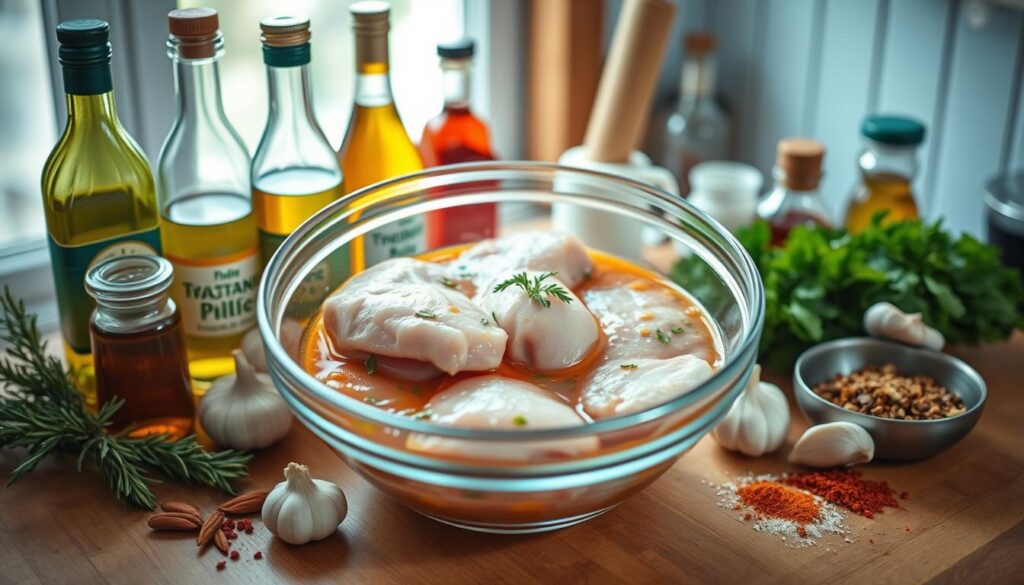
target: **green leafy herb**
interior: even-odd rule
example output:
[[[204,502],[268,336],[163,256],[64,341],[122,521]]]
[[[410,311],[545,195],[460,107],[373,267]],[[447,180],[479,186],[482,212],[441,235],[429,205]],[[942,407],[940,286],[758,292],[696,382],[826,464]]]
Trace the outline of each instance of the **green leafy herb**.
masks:
[[[634,363],[628,363],[626,364],[620,364],[620,368],[625,369],[637,369],[638,365]]]
[[[425,409],[415,414],[411,417],[416,420],[423,420],[431,418],[433,414],[432,410],[428,409]]]
[[[943,229],[940,222],[930,224],[917,220],[881,225],[882,215],[877,215],[867,229],[857,235],[838,230],[798,227],[791,232],[782,248],[771,248],[769,226],[762,221],[736,234],[754,260],[765,284],[766,310],[760,350],[773,368],[787,369],[804,349],[822,341],[863,334],[862,315],[874,303],[886,301],[909,313],[922,313],[924,322],[938,329],[950,343],[978,343],[1007,339],[1016,327],[1024,327],[1024,314],[1018,312],[1024,293],[1019,273],[1001,264],[997,250],[966,234],[957,236]],[[672,277],[714,312],[719,279],[694,256],[680,262],[674,269]]]
[[[366,373],[371,375],[375,373],[377,365],[377,359],[374,354],[370,354],[364,362],[364,366]]]
[[[491,313],[493,321],[495,324],[495,325],[500,327],[497,317],[494,311],[491,312]]]
[[[124,405],[124,400],[115,398],[100,405],[96,412],[87,411],[66,370],[57,358],[47,353],[47,345],[38,332],[36,317],[26,312],[23,303],[15,301],[6,286],[0,304],[0,339],[8,345],[7,354],[0,362],[0,386],[4,391],[0,396],[0,447],[23,449],[27,454],[13,470],[8,486],[32,470],[45,458],[54,454],[68,454],[76,457],[79,472],[87,461],[92,463],[106,479],[120,501],[151,510],[155,505],[155,498],[149,485],[157,481],[149,473],[156,470],[168,478],[186,484],[199,483],[232,492],[231,480],[247,475],[246,465],[251,455],[228,450],[217,452],[205,452],[192,435],[172,442],[165,433],[136,438],[128,436],[130,428],[115,434],[107,432],[113,416]]]
[[[551,296],[564,303],[572,303],[572,298],[564,287],[556,283],[543,284],[543,281],[556,275],[558,272],[547,272],[534,276],[531,280],[526,272],[521,272],[498,284],[494,287],[493,292],[500,292],[512,286],[517,286],[524,290],[531,299],[546,308],[550,307],[551,303],[548,297]]]
[[[528,423],[527,419],[522,415],[517,415],[512,419],[512,423],[517,426],[522,427],[527,425]]]
[[[683,327],[679,326],[673,326],[670,331],[674,334],[679,334],[683,332],[684,331]]]
[[[490,323],[487,319],[483,318],[480,320],[481,325],[486,327],[490,325]]]
[[[377,398],[372,396],[368,396],[363,398],[363,401],[369,404],[374,405],[379,403],[381,401]]]
[[[457,282],[447,277],[443,277],[439,280],[441,284],[449,288],[455,288],[458,286]]]
[[[671,344],[671,338],[665,333],[661,329],[656,329],[656,339],[663,344]]]
[[[438,318],[438,314],[434,312],[425,310],[415,311],[415,316],[424,319],[433,320]]]

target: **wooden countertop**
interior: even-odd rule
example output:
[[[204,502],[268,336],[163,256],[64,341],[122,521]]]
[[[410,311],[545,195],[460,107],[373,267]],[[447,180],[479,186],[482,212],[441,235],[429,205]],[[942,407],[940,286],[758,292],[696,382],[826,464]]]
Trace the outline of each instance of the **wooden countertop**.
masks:
[[[1024,334],[1019,332],[1010,343],[954,351],[978,369],[989,384],[989,402],[979,425],[964,441],[929,461],[912,464],[874,464],[862,468],[867,477],[887,480],[896,490],[912,494],[901,509],[891,509],[871,520],[851,515],[848,522],[855,532],[849,545],[835,538],[804,549],[787,549],[777,536],[756,532],[718,504],[711,483],[748,471],[780,472],[791,468],[780,454],[756,460],[726,453],[707,437],[658,481],[611,512],[583,524],[557,532],[528,536],[481,535],[442,525],[403,508],[360,478],[310,432],[298,425],[284,442],[257,455],[242,489],[270,487],[281,479],[281,469],[292,459],[309,465],[316,476],[338,482],[348,495],[350,513],[338,532],[321,542],[295,548],[272,538],[259,521],[255,534],[236,541],[243,558],[218,572],[214,565],[223,558],[214,548],[198,556],[193,534],[155,533],[146,528],[147,513],[121,507],[94,472],[75,473],[73,460],[51,460],[12,487],[0,490],[0,583],[261,583],[265,582],[432,583],[634,582],[789,583],[1004,583],[1024,580],[1024,415]],[[157,487],[158,498],[190,501],[209,511],[226,497],[212,490],[165,484]],[[11,453],[0,453],[0,474],[7,476],[16,464]],[[790,444],[806,424],[796,415]],[[262,560],[251,559],[257,549],[265,554]]]

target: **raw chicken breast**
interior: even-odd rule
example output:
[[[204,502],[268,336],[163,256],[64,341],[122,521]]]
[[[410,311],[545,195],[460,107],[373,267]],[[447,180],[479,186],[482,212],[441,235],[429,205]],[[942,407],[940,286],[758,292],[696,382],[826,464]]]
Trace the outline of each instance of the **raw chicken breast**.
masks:
[[[629,358],[667,358],[688,354],[710,362],[716,358],[706,325],[702,321],[699,311],[687,307],[677,295],[667,288],[634,277],[612,275],[602,279],[582,294],[583,301],[600,322],[608,341],[606,357],[610,359]]]
[[[335,349],[343,353],[362,352],[378,355],[426,362],[449,374],[494,369],[500,364],[507,340],[506,332],[489,322],[490,317],[462,293],[434,282],[433,264],[410,259],[397,259],[383,262],[355,276],[341,289],[325,301],[323,307],[324,327]]]
[[[540,283],[561,286],[572,300],[567,303],[552,296],[545,296],[550,303],[548,307],[533,299],[520,286],[511,286],[499,292],[493,289],[500,280],[491,281],[484,290],[478,291],[477,301],[509,336],[509,343],[506,352],[512,361],[523,363],[536,370],[557,370],[569,367],[581,361],[599,339],[598,323],[579,298],[575,296],[557,276],[549,276]],[[538,272],[527,272],[527,278],[532,281],[543,274]]]
[[[691,355],[683,355],[667,359],[642,359],[612,360],[598,368],[586,383],[581,398],[584,411],[593,418],[597,419],[634,413],[662,404],[683,395],[692,390],[711,377],[713,371],[706,361]]]
[[[535,385],[515,379],[494,375],[466,378],[434,396],[427,404],[425,410],[432,413],[430,421],[442,425],[479,429],[501,429],[522,430],[583,426],[584,419],[569,406]],[[580,456],[595,451],[599,444],[596,437],[588,436],[570,439],[521,442],[468,440],[413,434],[407,439],[407,447],[412,450],[440,455],[516,461],[561,459]]]
[[[480,293],[485,285],[496,279],[504,280],[515,272],[525,270],[557,272],[560,279],[570,288],[574,288],[586,279],[592,270],[592,263],[581,241],[575,236],[569,234],[548,232],[528,232],[480,242],[463,252],[451,265],[455,277],[471,279]]]

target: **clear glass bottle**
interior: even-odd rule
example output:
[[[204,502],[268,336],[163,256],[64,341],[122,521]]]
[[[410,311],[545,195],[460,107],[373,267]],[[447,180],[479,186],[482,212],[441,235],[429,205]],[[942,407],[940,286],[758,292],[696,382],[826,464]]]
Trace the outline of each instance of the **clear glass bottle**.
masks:
[[[858,158],[861,177],[854,189],[847,209],[845,224],[848,231],[855,234],[869,226],[872,216],[881,211],[888,211],[883,223],[895,222],[920,217],[911,186],[918,170],[917,151],[925,136],[925,125],[911,118],[896,116],[870,116],[864,120],[861,126],[861,133],[864,140],[864,149]]]
[[[690,190],[688,181],[690,168],[701,162],[726,159],[730,127],[728,118],[714,98],[716,77],[715,56],[716,39],[713,34],[701,32],[688,34],[685,41],[686,53],[682,68],[679,103],[676,110],[667,120],[664,133],[661,165],[673,173],[679,183],[681,195],[688,195]]]
[[[77,387],[82,391],[89,407],[96,404],[89,330],[89,319],[95,305],[84,289],[85,274],[90,266],[108,257],[124,254],[158,254],[160,250],[160,222],[154,183],[148,162],[137,144],[121,125],[115,109],[110,63],[109,25],[103,20],[86,19],[63,22],[56,28],[67,107],[67,121],[62,134],[44,166],[41,183],[49,246],[66,357]]]
[[[418,149],[425,166],[429,167],[464,162],[494,160],[487,125],[470,110],[469,99],[471,66],[475,43],[467,37],[457,41],[438,45],[437,50],[443,75],[445,96],[443,112],[426,123]],[[431,212],[428,216],[428,245],[432,248],[477,241],[494,236],[497,222],[497,206],[493,204],[481,204]]]
[[[187,339],[192,374],[199,380],[208,381],[233,371],[231,351],[238,346],[244,333],[255,325],[255,302],[260,270],[255,225],[250,197],[249,156],[244,143],[225,115],[221,95],[218,64],[224,53],[217,11],[210,8],[173,9],[168,16],[170,34],[166,45],[173,64],[177,102],[177,115],[162,147],[157,170],[159,203],[164,222],[163,239],[164,254],[174,265],[175,279],[171,293],[181,311],[183,329]]]
[[[95,357],[97,393],[101,404],[118,397],[125,402],[113,416],[111,431],[116,432],[131,426],[130,437],[164,433],[173,441],[192,433],[194,407],[181,318],[174,303],[167,294],[173,279],[173,268],[166,259],[153,256],[122,256],[109,259],[96,265],[87,272],[85,287],[97,303],[89,324]]]
[[[816,141],[800,138],[787,138],[779,141],[777,148],[777,161],[772,173],[776,183],[772,191],[759,202],[757,208],[758,216],[770,223],[772,245],[778,246],[783,244],[790,231],[797,226],[829,226],[828,213],[821,200],[818,189],[822,173],[821,169],[824,155],[824,146]]]
[[[316,119],[312,104],[309,64],[311,60],[310,21],[304,17],[282,16],[264,19],[261,23],[264,62],[266,66],[270,101],[268,120],[254,158],[251,173],[258,225],[262,260],[265,265],[286,237],[314,213],[344,195],[343,176],[336,155]],[[347,254],[338,254],[311,274],[305,283],[314,298],[324,288],[332,288],[348,275]]]
[[[386,179],[420,170],[423,166],[418,152],[405,130],[393,100],[389,76],[388,39],[390,6],[385,2],[371,0],[356,2],[350,5],[355,35],[356,85],[354,104],[350,120],[339,154],[346,181],[345,192],[351,192]],[[389,258],[416,254],[426,249],[426,226],[424,217],[411,217],[381,228],[352,242],[352,269],[356,272]]]

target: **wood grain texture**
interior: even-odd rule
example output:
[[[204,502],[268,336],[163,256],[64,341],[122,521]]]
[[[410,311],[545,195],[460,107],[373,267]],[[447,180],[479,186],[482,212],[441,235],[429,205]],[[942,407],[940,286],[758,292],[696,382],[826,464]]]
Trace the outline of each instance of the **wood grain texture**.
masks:
[[[652,486],[605,515],[563,531],[530,536],[500,536],[471,533],[440,524],[406,510],[359,478],[326,446],[298,425],[281,444],[257,454],[250,477],[239,489],[268,488],[281,479],[281,469],[291,460],[309,464],[314,476],[339,482],[348,497],[350,514],[336,534],[320,542],[295,548],[272,538],[259,521],[255,533],[236,540],[242,558],[219,573],[214,566],[223,558],[214,548],[198,554],[192,534],[151,532],[146,526],[147,513],[118,506],[99,477],[91,472],[75,473],[73,460],[50,460],[16,485],[0,491],[0,582],[5,584],[114,583],[399,583],[692,583],[1003,583],[1017,581],[1024,570],[1024,439],[1019,420],[1024,404],[1019,378],[1024,351],[1024,334],[1018,333],[1012,342],[954,351],[980,371],[990,386],[989,403],[978,427],[964,441],[929,461],[910,464],[875,464],[863,468],[866,477],[887,480],[898,490],[912,493],[902,509],[890,510],[870,521],[853,515],[848,522],[855,532],[848,545],[834,538],[807,549],[789,549],[775,536],[757,533],[718,505],[712,483],[746,471],[775,472],[792,469],[780,454],[755,460],[725,452],[707,437]],[[165,484],[156,487],[160,500],[188,501],[208,513],[228,497],[212,490]],[[9,474],[16,461],[10,452],[0,453],[0,474]],[[806,424],[796,415],[789,446]],[[255,550],[263,551],[264,560],[252,560]]]

